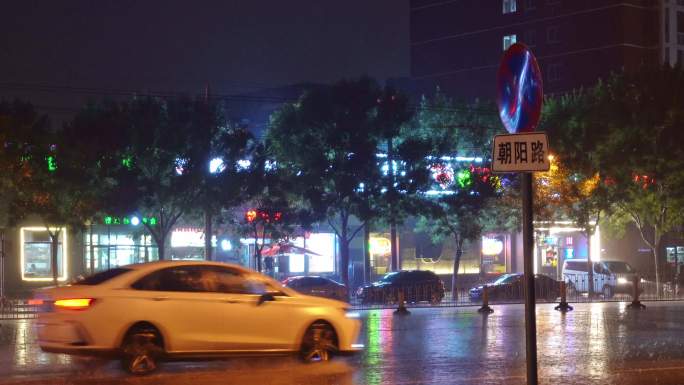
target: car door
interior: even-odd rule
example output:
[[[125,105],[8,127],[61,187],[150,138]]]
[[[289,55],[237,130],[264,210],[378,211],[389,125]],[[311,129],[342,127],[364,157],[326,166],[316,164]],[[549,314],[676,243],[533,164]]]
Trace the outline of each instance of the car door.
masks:
[[[167,350],[171,352],[212,352],[225,350],[227,341],[221,337],[221,332],[224,328],[226,322],[220,309],[225,299],[221,293],[211,292],[206,285],[204,266],[185,265],[172,267],[159,270],[148,275],[139,280],[132,285],[132,295],[138,299],[139,309],[137,310],[142,316],[141,320],[149,321],[161,328],[164,335]]]
[[[212,289],[222,293],[225,302],[222,308],[224,323],[223,338],[229,341],[230,350],[239,351],[291,350],[295,342],[298,332],[303,326],[303,309],[294,298],[290,297],[255,274],[234,271],[220,267],[216,267],[215,271],[220,282],[216,287]],[[265,302],[262,297],[265,294],[269,296]]]

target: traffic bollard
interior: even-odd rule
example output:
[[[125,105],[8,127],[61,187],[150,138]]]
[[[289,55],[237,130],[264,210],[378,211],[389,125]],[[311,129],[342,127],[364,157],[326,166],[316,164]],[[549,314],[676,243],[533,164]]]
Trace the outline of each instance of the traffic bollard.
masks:
[[[639,277],[635,275],[633,278],[633,301],[626,307],[633,309],[643,309],[647,307],[641,303],[639,299],[639,282],[640,278]]]
[[[562,280],[560,283],[560,303],[555,308],[555,310],[558,310],[564,312],[573,310],[573,307],[568,304],[567,299],[567,292],[566,283]]]
[[[494,312],[494,310],[489,306],[488,301],[489,300],[488,295],[488,288],[485,284],[485,286],[483,286],[482,301],[482,305],[480,309],[477,311],[484,314],[488,314]]]
[[[410,314],[410,313],[406,307],[404,293],[402,289],[401,288],[398,292],[398,297],[397,295],[398,301],[398,307],[394,312],[394,314],[402,315],[406,315]]]

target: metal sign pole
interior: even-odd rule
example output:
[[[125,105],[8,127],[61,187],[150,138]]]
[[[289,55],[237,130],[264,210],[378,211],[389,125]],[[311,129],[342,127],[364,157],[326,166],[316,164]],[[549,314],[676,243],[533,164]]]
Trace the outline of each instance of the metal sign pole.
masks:
[[[532,173],[522,173],[523,226],[523,250],[524,260],[525,304],[526,349],[527,363],[527,385],[538,385],[537,366],[536,324],[535,293],[535,284],[533,266],[533,210]]]
[[[0,233],[0,304],[5,298],[5,247],[4,232],[4,228]]]

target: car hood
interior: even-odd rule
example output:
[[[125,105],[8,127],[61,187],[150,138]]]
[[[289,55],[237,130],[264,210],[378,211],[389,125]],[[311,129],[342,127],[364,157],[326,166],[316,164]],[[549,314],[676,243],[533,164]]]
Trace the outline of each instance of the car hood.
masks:
[[[323,297],[300,294],[297,297],[297,299],[307,304],[311,305],[328,307],[339,308],[345,308],[350,307],[348,303]]]

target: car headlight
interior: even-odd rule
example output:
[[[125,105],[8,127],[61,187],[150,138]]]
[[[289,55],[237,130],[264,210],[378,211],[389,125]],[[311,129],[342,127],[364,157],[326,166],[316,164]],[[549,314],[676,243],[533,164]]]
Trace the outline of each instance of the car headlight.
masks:
[[[617,281],[618,284],[627,284],[628,282],[629,281],[625,278],[621,278],[623,277],[617,279]]]

